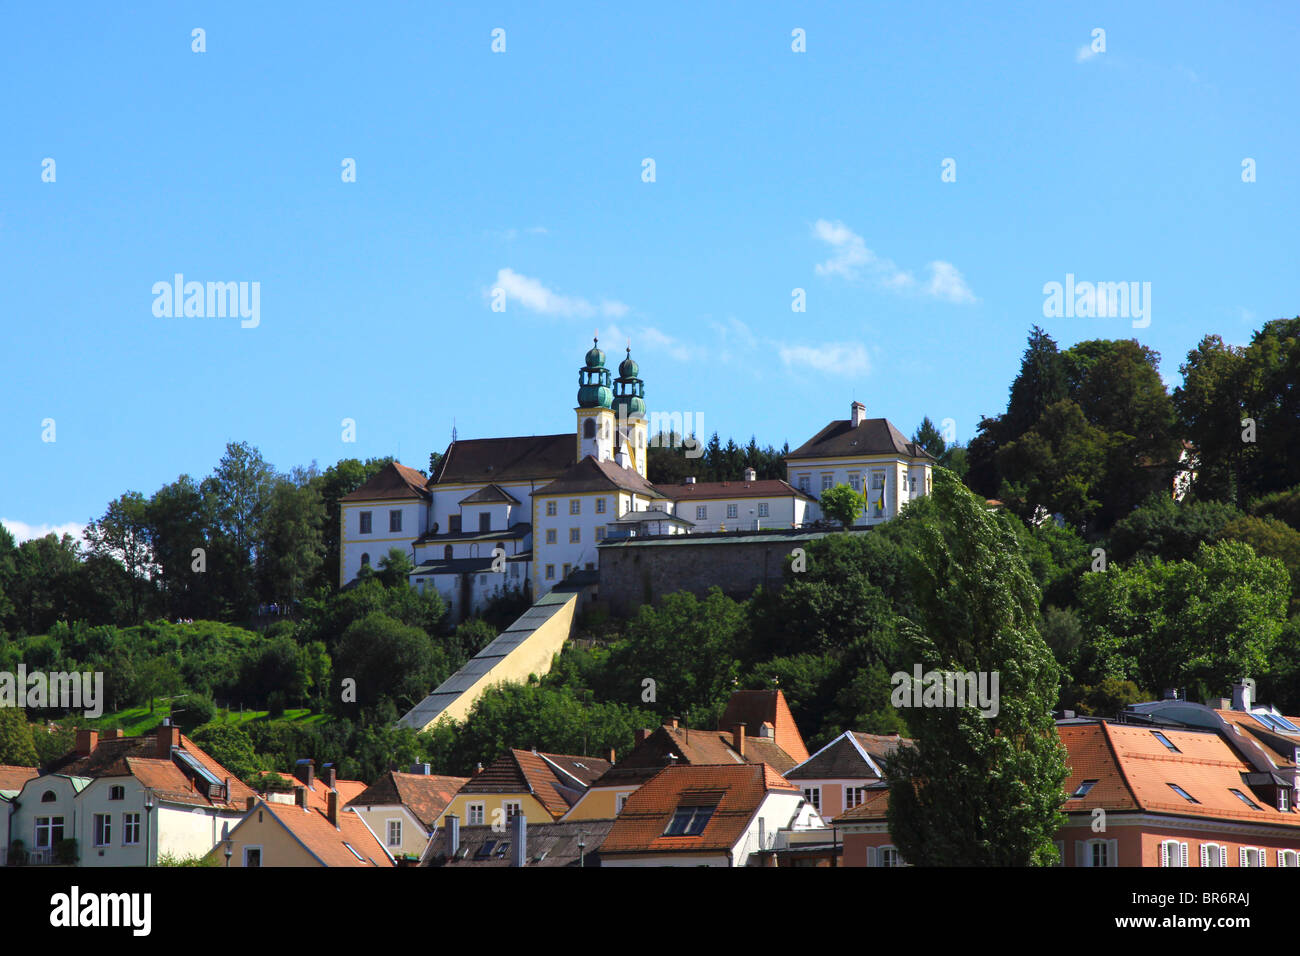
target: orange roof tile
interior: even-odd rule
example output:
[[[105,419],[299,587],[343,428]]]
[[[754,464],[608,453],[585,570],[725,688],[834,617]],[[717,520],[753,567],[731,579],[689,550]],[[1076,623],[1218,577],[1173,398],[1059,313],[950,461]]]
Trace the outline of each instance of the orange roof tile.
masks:
[[[778,689],[770,690],[747,690],[734,692],[717,724],[720,730],[731,731],[739,721],[747,723],[747,735],[757,732],[764,722],[772,723],[775,733],[775,742],[798,764],[810,758],[808,750],[782,692]]]
[[[586,791],[589,782],[609,769],[610,763],[604,759],[584,756],[545,754],[525,750],[511,749],[499,757],[481,773],[471,778],[461,789],[461,793],[531,794],[558,820]]]
[[[461,788],[468,782],[468,778],[427,774],[414,774],[390,771],[346,804],[353,807],[391,805],[402,805],[412,812],[425,826],[431,829],[436,825],[437,820]]]
[[[329,821],[325,812],[314,807],[302,808],[295,806],[270,804],[262,800],[254,809],[265,809],[282,824],[324,865],[329,867],[350,866],[369,866],[390,867],[394,865],[383,847],[356,813],[343,810],[339,812],[339,827],[335,828]],[[348,849],[349,845],[360,855],[361,860]]]
[[[736,765],[667,767],[631,795],[600,848],[603,857],[613,853],[653,853],[710,850],[731,850],[741,837],[767,794],[774,792],[797,794],[801,792],[765,763]],[[688,803],[717,806],[700,834],[688,836],[667,836],[663,835],[678,807]]]
[[[21,790],[25,782],[39,775],[37,768],[8,765],[0,765],[0,790]]]

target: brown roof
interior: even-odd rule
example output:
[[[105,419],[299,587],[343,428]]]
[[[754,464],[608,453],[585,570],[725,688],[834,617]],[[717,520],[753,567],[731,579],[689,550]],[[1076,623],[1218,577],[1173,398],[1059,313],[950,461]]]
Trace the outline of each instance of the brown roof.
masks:
[[[423,473],[396,462],[390,462],[359,488],[341,497],[340,501],[362,501],[396,499],[425,498],[429,497],[425,489],[426,479]]]
[[[1229,709],[1216,709],[1216,714],[1227,723],[1239,729],[1238,734],[1239,740],[1243,738],[1264,750],[1269,759],[1281,767],[1291,768],[1296,766],[1295,758],[1296,748],[1300,746],[1300,739],[1271,729],[1265,726],[1249,712]],[[1283,717],[1297,727],[1297,717]]]
[[[37,768],[8,765],[0,765],[0,790],[21,790],[25,782],[39,775]]]
[[[891,422],[884,418],[864,419],[855,429],[849,419],[832,421],[808,441],[786,456],[786,460],[806,458],[850,457],[869,455],[899,455],[904,457],[934,459],[923,447],[906,439]]]
[[[856,779],[878,777],[877,773],[863,756],[864,752],[883,772],[885,761],[901,746],[909,746],[912,742],[897,735],[871,735],[849,731],[836,738],[801,764],[784,775],[792,780],[841,779]]]
[[[864,788],[863,799],[858,805],[836,817],[834,822],[838,825],[851,822],[870,822],[887,820],[889,801],[889,790],[887,785],[883,783]]]
[[[466,504],[487,503],[505,503],[519,505],[520,501],[504,489],[495,483],[489,483],[457,502],[462,505]]]
[[[677,766],[664,769],[629,797],[601,847],[604,857],[616,853],[655,853],[712,850],[731,850],[742,836],[765,797],[769,792],[800,793],[765,763],[725,766]],[[701,833],[691,836],[665,836],[664,832],[678,807],[689,804],[717,806]]]
[[[600,758],[582,756],[543,754],[531,751],[512,749],[499,757],[481,773],[469,779],[459,793],[530,793],[556,818],[562,816],[584,793],[589,783],[609,769],[611,763]]]
[[[292,805],[274,804],[259,802],[249,814],[265,809],[300,841],[325,867],[368,866],[390,867],[394,865],[384,848],[356,813],[343,810],[339,811],[339,827],[334,827],[329,821],[326,812],[314,807],[302,808]],[[349,850],[348,846],[355,850],[361,860]]]
[[[815,500],[783,480],[777,479],[763,479],[752,481],[730,481],[669,484],[656,484],[656,489],[669,499],[682,500],[710,498],[784,497],[789,496]]]
[[[793,768],[798,763],[775,740],[746,735],[744,758],[733,748],[733,733],[715,730],[693,730],[679,726],[663,725],[637,744],[628,755],[594,781],[590,786],[599,788],[639,786],[667,767],[677,765],[691,766],[765,763],[782,773]]]
[[[612,461],[599,461],[589,455],[567,469],[553,481],[538,489],[534,495],[552,495],[609,490],[623,490],[653,498],[664,497],[655,487],[633,470],[621,466]]]
[[[797,763],[808,759],[809,753],[782,692],[778,689],[770,690],[747,690],[734,692],[718,722],[719,729],[730,730],[739,722],[746,722],[748,732],[756,732],[765,721],[774,725],[776,743]]]
[[[349,807],[392,805],[402,805],[412,812],[426,828],[433,830],[438,819],[459,790],[469,779],[451,776],[414,774],[390,771],[348,803]]]
[[[432,483],[470,483],[512,481],[553,478],[572,465],[577,452],[577,439],[573,432],[565,434],[487,439],[472,439],[453,442],[446,451],[440,468]]]
[[[231,791],[224,800],[211,800],[198,790],[192,777],[175,760],[162,757],[159,753],[157,734],[176,728],[159,727],[151,736],[100,738],[89,755],[80,755],[74,750],[57,759],[46,768],[46,773],[90,777],[135,776],[146,786],[152,787],[169,799],[198,806],[235,807],[244,808],[247,798],[255,796],[255,792],[182,734],[175,733],[180,742],[179,751],[188,754],[211,775],[223,783],[229,778]]]

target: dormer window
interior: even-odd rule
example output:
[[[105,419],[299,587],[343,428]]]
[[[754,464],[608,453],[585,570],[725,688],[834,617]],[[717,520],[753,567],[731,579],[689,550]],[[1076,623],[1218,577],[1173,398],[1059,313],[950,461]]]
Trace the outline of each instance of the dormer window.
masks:
[[[1176,793],[1189,802],[1196,803],[1200,802],[1197,800],[1181,787],[1173,783],[1166,784]]]
[[[1230,788],[1230,792],[1252,809],[1262,811],[1261,807],[1253,801],[1241,791],[1234,788]]]

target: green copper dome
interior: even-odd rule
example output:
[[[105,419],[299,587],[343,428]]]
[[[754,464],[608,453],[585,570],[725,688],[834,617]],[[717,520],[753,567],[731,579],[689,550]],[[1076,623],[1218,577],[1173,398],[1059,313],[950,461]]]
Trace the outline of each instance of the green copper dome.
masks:
[[[630,345],[627,350],[627,358],[620,364],[619,368],[620,378],[629,379],[634,379],[638,377],[639,373],[639,368],[637,363],[630,358]]]
[[[579,371],[579,380],[578,405],[584,408],[610,408],[614,397],[610,385],[611,372],[605,368],[605,353],[598,348],[597,339],[593,339],[593,347],[585,355],[586,366]]]

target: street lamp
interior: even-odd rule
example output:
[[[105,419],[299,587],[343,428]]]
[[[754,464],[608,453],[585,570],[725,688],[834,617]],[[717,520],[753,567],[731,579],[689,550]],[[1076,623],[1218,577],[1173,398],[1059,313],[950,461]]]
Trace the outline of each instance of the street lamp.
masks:
[[[150,867],[150,847],[151,825],[151,817],[154,805],[152,790],[147,788],[146,791],[146,798],[144,806],[146,811],[146,840],[145,844],[146,854],[146,858],[145,863],[146,867]]]
[[[233,855],[233,848],[231,842],[228,842],[224,851],[226,869],[229,868],[230,862]]]
[[[578,846],[580,853],[580,868],[585,868],[585,845],[586,847],[585,837],[588,831],[581,831]]]

